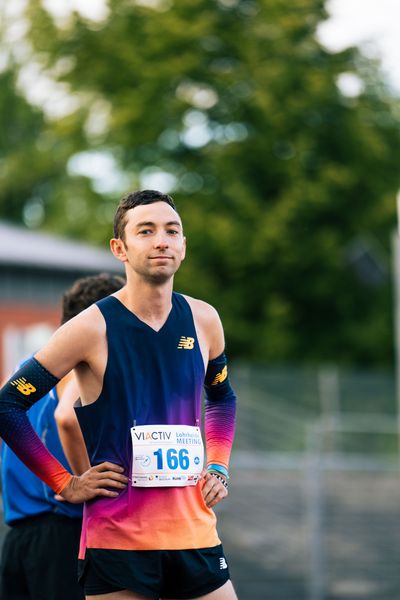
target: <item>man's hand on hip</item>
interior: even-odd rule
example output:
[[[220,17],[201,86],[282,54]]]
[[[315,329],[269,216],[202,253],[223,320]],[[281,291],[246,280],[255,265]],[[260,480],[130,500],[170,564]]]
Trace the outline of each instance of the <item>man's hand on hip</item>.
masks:
[[[112,491],[108,488],[116,488],[121,491],[126,488],[129,479],[123,473],[124,469],[118,465],[108,462],[103,463],[92,467],[80,476],[74,476],[66,487],[62,491],[60,495],[66,500],[72,503],[81,503],[92,499],[98,496],[113,497],[118,497],[118,491]]]
[[[202,493],[207,507],[211,508],[228,496],[228,491],[221,481],[220,481],[209,472],[203,471],[202,476],[203,482]]]

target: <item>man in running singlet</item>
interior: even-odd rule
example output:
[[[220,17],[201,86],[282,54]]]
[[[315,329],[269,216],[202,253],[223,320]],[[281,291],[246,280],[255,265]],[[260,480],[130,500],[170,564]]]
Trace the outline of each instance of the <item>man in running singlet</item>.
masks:
[[[235,422],[235,395],[229,383],[221,322],[215,310],[204,302],[173,292],[173,277],[184,258],[186,245],[181,221],[171,197],[148,190],[129,194],[120,202],[114,221],[114,237],[111,242],[112,253],[126,266],[127,284],[123,289],[93,306],[62,327],[25,368],[0,391],[0,434],[8,430],[8,441],[26,464],[70,502],[86,501],[80,548],[81,578],[88,599],[135,600],[150,598],[234,600],[236,596],[230,581],[227,563],[216,529],[216,520],[212,507],[227,496],[228,467]],[[81,390],[81,403],[76,409],[92,467],[80,477],[72,477],[49,455],[32,435],[26,422],[24,410],[51,385],[75,367]],[[201,396],[204,385],[206,393],[205,418],[205,439],[207,467],[203,468],[204,458],[201,431]],[[24,394],[15,391],[16,381],[24,378]]]

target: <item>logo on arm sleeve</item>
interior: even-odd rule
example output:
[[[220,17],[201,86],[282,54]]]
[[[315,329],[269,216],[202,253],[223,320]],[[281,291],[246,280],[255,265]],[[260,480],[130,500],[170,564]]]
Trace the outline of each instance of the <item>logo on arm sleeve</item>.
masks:
[[[181,336],[179,343],[177,347],[178,349],[182,349],[191,350],[194,348],[195,339],[192,337]]]
[[[226,365],[225,366],[221,372],[216,375],[211,385],[216,385],[223,382],[227,377],[228,375],[228,369]]]
[[[36,392],[36,388],[23,377],[20,378],[15,380],[11,382],[11,385],[17,388],[18,391],[27,396],[31,394],[32,393]]]

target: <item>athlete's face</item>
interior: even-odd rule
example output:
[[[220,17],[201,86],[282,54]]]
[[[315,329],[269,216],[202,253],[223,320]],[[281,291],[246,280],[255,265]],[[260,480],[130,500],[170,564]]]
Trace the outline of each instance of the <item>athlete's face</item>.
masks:
[[[145,279],[154,283],[162,283],[170,279],[178,269],[185,256],[186,241],[183,235],[182,223],[178,214],[167,203],[160,201],[152,204],[138,206],[126,212],[126,224],[124,232],[124,240],[111,240],[111,247],[113,252],[119,259],[126,263],[127,269],[131,269]]]

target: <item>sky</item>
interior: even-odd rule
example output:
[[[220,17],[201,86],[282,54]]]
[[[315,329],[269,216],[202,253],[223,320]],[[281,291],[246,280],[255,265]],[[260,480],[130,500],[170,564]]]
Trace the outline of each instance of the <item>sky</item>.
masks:
[[[382,66],[388,80],[394,89],[400,93],[400,0],[328,0],[326,7],[332,17],[318,28],[319,40],[332,51],[339,51],[351,45],[359,45],[364,53],[370,56],[379,56],[382,62]]]

